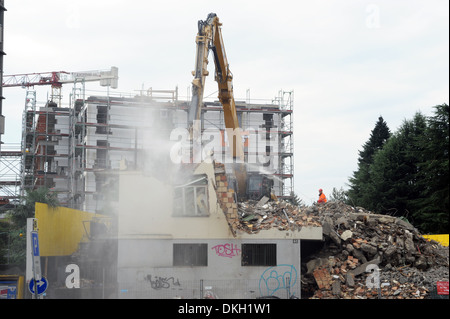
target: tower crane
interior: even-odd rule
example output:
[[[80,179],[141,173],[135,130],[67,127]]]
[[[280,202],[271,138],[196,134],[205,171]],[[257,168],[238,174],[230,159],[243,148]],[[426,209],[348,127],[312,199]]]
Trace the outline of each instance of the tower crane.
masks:
[[[61,86],[66,83],[74,83],[80,81],[88,82],[99,81],[101,86],[109,86],[115,90],[118,86],[118,68],[113,66],[110,70],[100,70],[76,72],[58,71],[22,74],[6,75],[3,76],[3,81],[2,85],[4,88],[9,87],[20,87],[24,88],[47,85],[51,85],[52,89],[51,100],[55,97],[61,97]]]

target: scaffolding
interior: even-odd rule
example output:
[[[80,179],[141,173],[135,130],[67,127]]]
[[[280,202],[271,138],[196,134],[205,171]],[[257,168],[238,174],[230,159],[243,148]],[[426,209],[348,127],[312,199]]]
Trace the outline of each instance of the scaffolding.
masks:
[[[17,199],[18,199],[20,188],[20,168],[22,156],[22,153],[20,148],[20,144],[13,144],[7,143],[2,145],[0,157],[0,210],[9,208],[15,205]]]
[[[22,134],[22,142],[21,195],[24,196],[26,191],[41,187],[45,187],[50,189],[57,194],[58,199],[62,205],[67,205],[69,188],[68,173],[69,140],[70,136],[69,127],[69,123],[70,119],[73,115],[73,109],[59,107],[54,101],[49,101],[43,106],[37,106],[36,99],[36,91],[32,90],[27,90],[23,117]]]
[[[294,95],[294,91],[284,91],[280,90],[278,95],[273,101],[278,104],[281,112],[280,122],[279,123],[280,130],[279,139],[280,150],[279,157],[279,176],[282,180],[282,197],[286,197],[291,198],[294,194],[294,160],[293,156],[294,152],[293,127],[293,117]]]

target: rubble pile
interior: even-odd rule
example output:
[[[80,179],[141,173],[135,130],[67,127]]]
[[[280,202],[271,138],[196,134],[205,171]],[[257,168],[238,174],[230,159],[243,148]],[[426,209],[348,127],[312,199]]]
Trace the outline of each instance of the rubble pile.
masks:
[[[234,190],[229,187],[223,164],[215,163],[216,191],[219,203],[226,217],[230,229],[234,236],[240,231],[252,234],[258,233],[262,230],[275,228],[281,231],[295,231],[305,227],[322,227],[323,237],[323,247],[312,255],[302,261],[302,295],[309,295],[313,298],[385,299],[426,299],[435,288],[438,281],[449,281],[449,258],[448,247],[443,247],[437,242],[427,240],[410,224],[405,220],[391,216],[375,214],[360,207],[354,207],[335,201],[309,206],[296,206],[284,201],[270,200],[266,196],[258,201],[249,200],[245,202],[238,202]]]
[[[238,216],[239,222],[234,224],[235,228],[251,234],[257,233],[261,230],[273,228],[284,231],[287,230],[299,230],[305,226],[313,226],[320,227],[319,216],[311,212],[307,212],[301,208],[284,201],[269,201],[269,198],[263,197],[261,200],[257,201],[250,200],[245,202],[238,203]]]
[[[339,202],[330,202],[302,209],[318,216],[318,220],[322,225],[325,244],[323,248],[306,263],[307,270],[302,280],[305,289],[313,292],[312,298],[369,298],[422,299],[428,295],[437,281],[448,281],[448,247],[443,247],[439,243],[426,240],[409,222],[391,216],[375,214],[361,208],[355,208]]]
[[[235,191],[230,186],[227,178],[224,164],[216,162],[214,163],[215,175],[215,181],[214,185],[220,207],[224,213],[230,229],[233,235],[236,236],[236,231],[242,231],[251,234],[255,234],[264,229],[276,228],[280,230],[298,230],[304,226],[321,226],[318,220],[318,216],[311,211],[306,211],[285,201],[271,200],[268,197],[264,197],[258,201],[250,200],[243,202],[238,202]]]

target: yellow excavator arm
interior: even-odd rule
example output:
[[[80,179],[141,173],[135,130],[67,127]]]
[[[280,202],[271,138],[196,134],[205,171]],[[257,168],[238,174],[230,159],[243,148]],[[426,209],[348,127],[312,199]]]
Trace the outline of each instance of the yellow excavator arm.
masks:
[[[207,70],[209,50],[213,51],[215,67],[215,79],[218,84],[218,97],[223,107],[225,126],[228,138],[231,153],[235,162],[234,171],[238,186],[238,191],[241,195],[245,194],[246,188],[246,171],[244,163],[244,148],[235,103],[233,92],[232,75],[229,66],[225,51],[219,19],[215,13],[210,13],[205,21],[200,20],[198,23],[198,33],[196,39],[197,46],[195,70],[193,72],[194,78],[192,82],[192,98],[188,118],[191,129],[195,121],[200,119],[206,77],[209,73]]]

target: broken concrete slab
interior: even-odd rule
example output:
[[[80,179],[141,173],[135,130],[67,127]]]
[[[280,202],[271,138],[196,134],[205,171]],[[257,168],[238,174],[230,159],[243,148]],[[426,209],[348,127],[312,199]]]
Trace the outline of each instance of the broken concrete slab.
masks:
[[[371,265],[379,265],[381,261],[380,262],[380,258],[375,258],[375,259],[368,261],[359,266],[353,270],[351,272],[355,275],[353,276],[357,276],[365,272],[366,272],[368,266]]]
[[[367,254],[367,255],[372,257],[376,255],[378,251],[377,247],[374,246],[370,244],[362,243],[361,246],[361,250]]]
[[[355,285],[355,275],[353,273],[349,272],[346,275],[346,284],[350,287],[354,287]]]
[[[269,200],[269,198],[265,196],[263,196],[258,202],[256,205],[256,207],[261,207],[266,204]]]
[[[334,275],[333,277],[334,279],[332,283],[332,294],[336,296],[339,296],[341,293],[341,284],[338,276]]]
[[[343,232],[340,237],[341,237],[342,240],[345,241],[350,238],[351,238],[353,234],[352,231],[348,230],[347,230]]]

